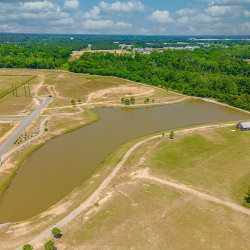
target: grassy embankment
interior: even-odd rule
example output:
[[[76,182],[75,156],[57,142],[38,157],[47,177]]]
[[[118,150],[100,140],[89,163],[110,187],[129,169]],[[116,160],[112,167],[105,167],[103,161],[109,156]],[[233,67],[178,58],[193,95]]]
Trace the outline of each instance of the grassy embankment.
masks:
[[[164,139],[158,138],[142,145],[132,153],[118,174],[98,200],[99,206],[94,205],[62,230],[66,232],[58,244],[69,249],[79,247],[94,247],[98,245],[105,245],[112,249],[119,247],[141,247],[149,249],[156,245],[158,250],[168,246],[174,247],[187,245],[187,249],[198,249],[202,245],[206,250],[215,247],[222,249],[234,249],[244,242],[247,246],[250,233],[248,228],[249,218],[245,215],[223,206],[196,198],[190,195],[149,180],[138,179],[131,179],[132,174],[140,169],[149,168],[150,174],[165,179],[187,184],[193,188],[217,197],[242,203],[242,196],[247,188],[242,186],[240,177],[250,172],[246,164],[244,169],[242,168],[236,170],[230,162],[235,155],[231,153],[234,146],[247,145],[249,134],[238,131],[232,132],[233,127],[197,131],[176,135],[174,140],[169,140],[166,135]],[[144,138],[140,138],[129,142],[117,149],[89,179],[58,205],[68,208],[55,218],[52,211],[57,211],[57,206],[44,217],[38,216],[28,223],[29,232],[34,228],[40,227],[44,228],[62,218],[84,201],[100,184],[103,179],[108,176],[114,167],[118,164],[129,148]],[[246,149],[241,156],[243,160],[239,163],[240,167],[244,161],[248,162],[249,158]],[[221,161],[216,162],[217,158],[222,155],[226,155]],[[228,240],[231,240],[232,248],[228,248]],[[112,235],[116,240],[111,241],[108,235]],[[221,230],[221,226],[227,229],[227,233]],[[3,240],[8,241],[3,233]],[[236,189],[241,191],[231,192]]]
[[[13,86],[14,86],[15,88],[15,83],[17,88],[25,82],[34,77],[35,76],[27,75],[12,75],[0,74],[0,97],[1,97],[11,91]],[[17,89],[17,95],[19,91]],[[13,83],[14,85],[12,85]]]
[[[25,97],[25,91],[23,86],[17,89],[17,97],[13,96],[13,94],[10,94],[4,97],[5,98],[0,98],[0,114],[3,115],[16,115],[19,113],[25,113],[25,112],[29,113],[32,111],[31,109],[34,103],[34,100],[30,97],[28,97],[28,89],[26,86],[26,93],[27,97]],[[17,83],[18,86],[24,82],[34,77],[36,74],[33,75],[32,72],[25,72],[10,70],[6,71],[0,70],[0,96],[2,96],[8,92],[12,89],[12,83]],[[34,85],[38,84],[38,78],[34,78],[36,79],[31,80],[29,84],[30,85],[30,89],[32,89]],[[25,73],[30,74],[28,75],[22,75]]]
[[[94,92],[103,91],[105,92],[97,95],[96,95],[93,101],[97,102],[110,100],[114,102],[120,102],[121,97],[124,95],[131,95],[141,93],[141,87],[146,94],[151,93],[151,100],[157,98],[161,100],[177,100],[181,97],[173,93],[169,93],[160,89],[154,89],[148,86],[144,86],[141,84],[128,82],[127,80],[110,77],[89,76],[81,74],[63,73],[59,71],[41,70],[15,69],[1,69],[0,74],[13,75],[18,78],[25,74],[34,75],[38,75],[38,77],[31,82],[31,95],[34,96],[37,84],[41,82],[43,83],[38,91],[37,95],[47,95],[51,93],[50,89],[53,93],[54,97],[52,103],[48,104],[48,109],[41,114],[50,115],[56,113],[62,113],[62,116],[55,116],[46,123],[46,127],[48,128],[50,137],[54,137],[65,132],[74,130],[96,120],[96,118],[88,118],[88,109],[86,109],[83,115],[74,119],[70,119],[74,116],[63,116],[63,113],[68,112],[77,112],[76,108],[52,109],[49,108],[58,107],[70,104],[71,99],[86,101],[89,94]],[[33,111],[29,109],[33,106],[32,98],[24,97],[24,93],[21,92],[22,88],[20,89],[18,98],[9,95],[2,99],[1,107],[3,110],[2,114],[16,114],[26,109],[27,113]],[[33,130],[38,131],[38,127],[43,117],[40,117],[35,120],[26,131],[29,138]],[[41,141],[37,142],[35,141],[33,146],[27,145],[25,149],[19,150],[19,155],[29,155],[29,152],[32,152],[32,148],[38,144],[40,145]],[[14,168],[22,158],[14,156],[12,158],[11,163],[13,171],[16,172],[16,168]],[[8,182],[9,178],[6,173],[1,173],[0,176],[1,183],[5,183]],[[113,92],[110,96],[108,90],[111,88],[118,88],[122,86],[121,92]],[[139,96],[137,100],[143,102],[146,96]],[[83,117],[87,121],[80,121]],[[46,137],[45,141],[49,139]]]
[[[0,138],[6,133],[13,128],[14,125],[11,123],[0,123]]]
[[[105,193],[99,201],[100,206],[84,213],[82,219],[78,218],[64,229],[66,233],[60,244],[73,249],[77,247],[94,248],[100,245],[105,246],[110,249],[124,248],[163,249],[169,248],[178,249],[182,248],[189,249],[219,249],[248,249],[250,232],[248,225],[250,218],[246,215],[221,205],[201,199],[192,195],[169,187],[148,179],[131,178],[138,170],[147,169],[151,175],[166,180],[186,184],[194,189],[222,199],[231,201],[242,205],[244,195],[248,188],[250,181],[250,157],[247,150],[250,134],[235,130],[235,126],[230,126],[206,130],[199,130],[175,135],[175,140],[169,140],[167,136],[163,139],[155,139],[143,145],[134,151],[105,192],[110,198],[102,203]],[[102,168],[116,165],[121,158],[119,149],[103,164]],[[122,147],[132,146],[130,142]]]
[[[6,188],[9,184],[13,177],[20,167],[31,154],[36,150],[42,146],[48,141],[60,135],[71,132],[84,126],[86,126],[98,120],[99,116],[91,109],[85,108],[83,113],[76,115],[79,120],[71,119],[70,120],[69,116],[74,116],[73,111],[71,115],[64,116],[63,113],[57,117],[51,120],[45,125],[48,129],[41,138],[36,139],[18,151],[14,153],[11,157],[11,165],[10,171],[0,173],[0,197],[1,197]],[[44,118],[37,117],[35,122],[26,130],[26,135],[30,138],[34,129],[38,131],[39,125],[42,120]],[[21,141],[24,142],[24,139]],[[36,122],[39,120],[40,122]],[[81,122],[78,121],[81,120]]]

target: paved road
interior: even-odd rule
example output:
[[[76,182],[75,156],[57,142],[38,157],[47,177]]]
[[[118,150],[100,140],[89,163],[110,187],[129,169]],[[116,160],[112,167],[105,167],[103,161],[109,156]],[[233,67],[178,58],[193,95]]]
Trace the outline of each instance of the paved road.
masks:
[[[22,123],[12,134],[12,135],[7,138],[0,146],[0,159],[2,156],[8,149],[16,140],[25,130],[29,125],[36,117],[45,106],[51,101],[52,97],[47,97],[49,98],[44,98],[43,104],[42,102],[31,115],[26,118],[21,117],[19,118],[0,118],[0,121],[22,121]]]
[[[77,106],[80,111],[75,113],[61,113],[55,114],[48,116],[42,120],[39,127],[39,131],[38,135],[34,136],[30,139],[27,140],[21,144],[20,144],[16,147],[11,150],[10,150],[6,153],[2,155],[2,162],[13,153],[24,146],[31,142],[35,139],[43,135],[44,131],[44,125],[47,120],[52,117],[59,115],[73,115],[78,114],[84,112],[84,110],[79,106]]]

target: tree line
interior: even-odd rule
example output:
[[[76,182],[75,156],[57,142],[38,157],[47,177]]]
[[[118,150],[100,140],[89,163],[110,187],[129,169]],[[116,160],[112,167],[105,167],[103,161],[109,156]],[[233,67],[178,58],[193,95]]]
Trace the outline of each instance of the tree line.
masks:
[[[213,98],[217,100],[242,109],[250,110],[249,98],[250,92],[250,65],[241,58],[250,58],[250,46],[240,46],[236,45],[228,48],[213,46],[209,49],[198,49],[194,51],[189,51],[183,50],[177,51],[165,50],[161,53],[155,51],[149,55],[144,55],[137,53],[134,55],[115,55],[111,53],[84,53],[80,58],[69,63],[69,70],[73,72],[94,74],[108,76],[115,76],[155,86],[160,86],[167,89],[172,89],[184,94],[201,97]]]
[[[0,46],[0,68],[30,68],[43,69],[60,68],[63,64],[67,62],[72,50],[71,48],[59,47],[53,46],[53,47],[41,44],[35,45],[30,45],[28,44],[24,46],[18,46],[10,44]]]

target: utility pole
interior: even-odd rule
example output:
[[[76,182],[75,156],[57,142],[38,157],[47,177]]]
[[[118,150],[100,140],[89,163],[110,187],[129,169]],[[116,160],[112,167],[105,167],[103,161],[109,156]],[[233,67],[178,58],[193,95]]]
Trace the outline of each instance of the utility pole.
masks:
[[[15,82],[15,84],[16,96],[17,98],[17,87]]]
[[[26,84],[24,84],[25,98],[26,96]]]
[[[28,87],[29,93],[29,97],[31,97],[30,93],[30,89],[29,82],[28,83]]]
[[[12,82],[12,87],[13,97],[14,95],[14,87]]]

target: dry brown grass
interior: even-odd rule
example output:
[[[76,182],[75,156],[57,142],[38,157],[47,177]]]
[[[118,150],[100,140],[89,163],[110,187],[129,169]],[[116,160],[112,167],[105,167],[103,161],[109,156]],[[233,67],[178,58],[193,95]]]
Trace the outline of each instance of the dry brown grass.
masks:
[[[250,242],[249,238],[250,232],[248,225],[250,217],[227,207],[200,199],[200,198],[146,179],[132,179],[133,173],[142,168],[149,168],[151,173],[161,178],[187,184],[193,188],[226,200],[232,200],[239,203],[247,187],[242,188],[242,183],[249,183],[248,177],[250,172],[249,163],[249,158],[247,150],[243,152],[238,156],[239,152],[232,149],[248,144],[250,134],[238,131],[232,132],[233,126],[205,131],[195,131],[176,136],[174,140],[162,139],[157,139],[143,145],[132,154],[107,189],[100,197],[98,207],[94,206],[63,228],[64,237],[55,245],[61,249],[192,249],[247,249]],[[236,168],[235,162],[230,162],[235,158],[238,168]],[[108,161],[106,167],[114,161]]]

